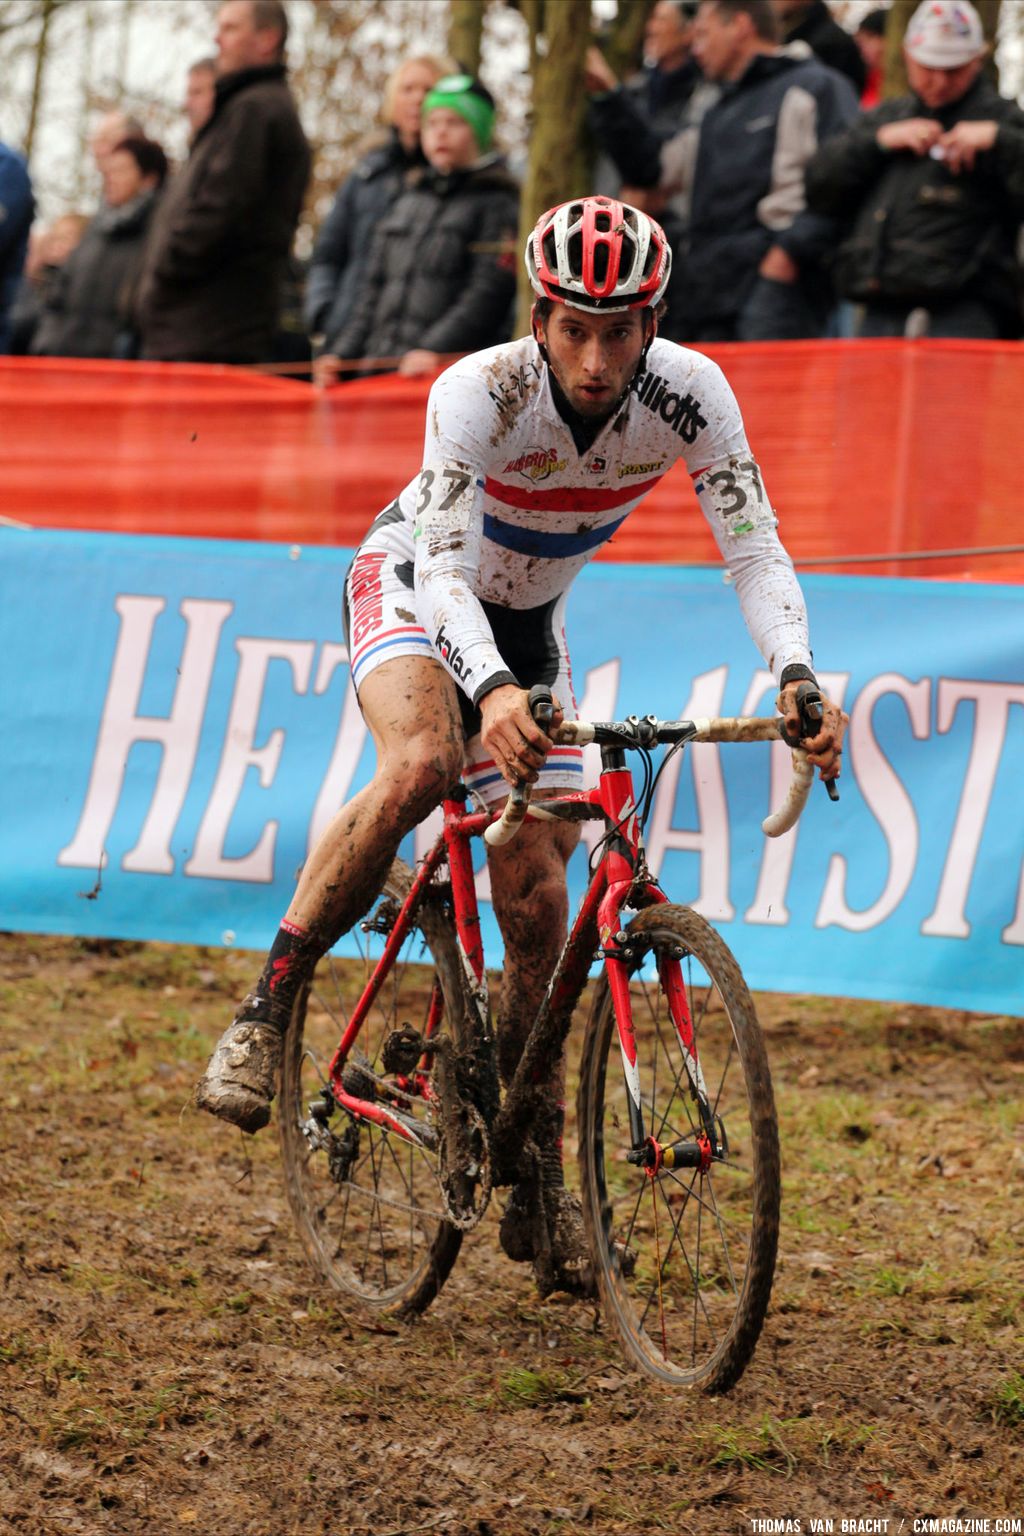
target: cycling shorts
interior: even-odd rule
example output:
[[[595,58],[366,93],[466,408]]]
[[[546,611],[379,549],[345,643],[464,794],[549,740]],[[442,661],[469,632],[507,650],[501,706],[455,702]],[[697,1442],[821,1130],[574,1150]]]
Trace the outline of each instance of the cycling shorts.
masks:
[[[345,578],[344,618],[352,674],[357,693],[368,675],[389,661],[404,656],[431,658],[441,664],[416,614],[412,559],[382,544],[366,543],[358,552]],[[578,718],[564,627],[565,594],[535,609],[510,609],[482,603],[503,660],[524,689],[542,682],[550,687],[559,701],[566,719]],[[509,786],[484,747],[480,735],[480,712],[461,688],[457,689],[466,743],[466,755],[463,779],[473,795],[487,806],[504,800]],[[535,789],[562,791],[583,789],[583,753],[578,746],[557,746],[549,753],[539,773]],[[457,669],[457,653],[448,663]]]

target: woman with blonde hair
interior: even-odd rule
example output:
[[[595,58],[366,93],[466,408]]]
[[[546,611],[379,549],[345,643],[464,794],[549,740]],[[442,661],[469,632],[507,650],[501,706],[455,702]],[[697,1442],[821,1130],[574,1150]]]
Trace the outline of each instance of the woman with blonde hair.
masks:
[[[419,54],[403,60],[388,79],[383,97],[383,115],[388,128],[386,136],[368,147],[340,187],[316,240],[306,284],[305,309],[306,324],[319,352],[330,351],[333,339],[340,334],[348,319],[374,229],[403,190],[408,172],[425,164],[420,146],[421,108],[426,95],[453,67],[450,60],[428,54]]]

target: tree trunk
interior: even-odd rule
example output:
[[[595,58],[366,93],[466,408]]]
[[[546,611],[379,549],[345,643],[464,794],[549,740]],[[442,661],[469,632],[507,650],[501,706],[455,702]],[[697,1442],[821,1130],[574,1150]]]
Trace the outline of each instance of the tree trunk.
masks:
[[[43,81],[49,48],[49,31],[52,16],[58,0],[41,0],[40,15],[40,30],[35,52],[35,57],[32,89],[24,145],[26,160],[31,158],[42,95]]]
[[[590,159],[585,142],[586,94],[583,83],[585,53],[591,38],[591,0],[526,0],[522,8],[530,27],[532,75],[532,108],[528,165],[521,202],[520,227],[521,248],[541,213],[558,203],[589,192]],[[527,331],[533,292],[520,267],[517,334]]]
[[[484,17],[490,0],[450,0],[450,17],[448,31],[448,52],[464,71],[474,76],[479,73]]]

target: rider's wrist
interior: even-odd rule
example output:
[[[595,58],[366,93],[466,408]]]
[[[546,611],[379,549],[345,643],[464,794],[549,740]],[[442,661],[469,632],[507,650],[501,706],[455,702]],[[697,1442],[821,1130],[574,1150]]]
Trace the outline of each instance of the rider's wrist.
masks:
[[[478,687],[472,698],[473,707],[478,707],[485,696],[500,687],[511,686],[520,689],[521,685],[515,675],[509,671],[503,671],[492,674]]]
[[[819,687],[818,681],[811,667],[803,663],[790,663],[785,666],[780,674],[779,683],[780,690],[792,683],[806,680],[813,684],[816,688]]]

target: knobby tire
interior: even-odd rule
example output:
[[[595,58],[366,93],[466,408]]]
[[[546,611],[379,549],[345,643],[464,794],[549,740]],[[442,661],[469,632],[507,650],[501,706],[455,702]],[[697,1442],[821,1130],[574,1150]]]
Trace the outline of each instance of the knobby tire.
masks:
[[[703,1172],[693,1168],[663,1169],[654,1176],[626,1161],[630,1138],[626,1089],[613,1004],[606,977],[598,984],[584,1041],[578,1104],[583,1211],[605,1312],[633,1365],[658,1380],[714,1393],[734,1386],[752,1356],[769,1303],[777,1249],[780,1197],[780,1155],[772,1085],[762,1034],[746,984],[728,947],[704,919],[689,908],[664,903],[644,910],[625,929],[639,956],[631,987],[645,1129],[663,1143],[696,1140],[700,1125],[691,1083],[655,964],[660,954],[679,958],[708,1099],[725,1125],[730,1154]]]

